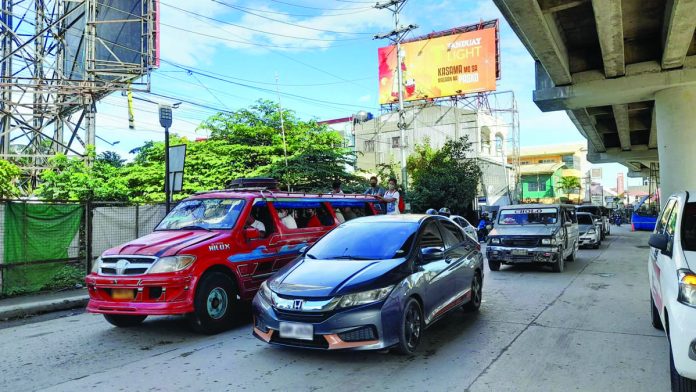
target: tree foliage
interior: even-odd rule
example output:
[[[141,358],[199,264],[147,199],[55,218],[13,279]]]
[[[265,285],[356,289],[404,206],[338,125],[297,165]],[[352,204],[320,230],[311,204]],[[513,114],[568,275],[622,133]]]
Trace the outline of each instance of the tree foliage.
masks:
[[[434,149],[426,138],[423,144],[416,146],[413,154],[408,158],[407,165],[411,181],[410,201],[413,212],[422,212],[430,208],[438,208],[447,207],[455,214],[465,214],[472,201],[476,197],[481,171],[475,160],[467,156],[471,151],[471,144],[466,136],[456,140],[448,140],[441,149]]]
[[[578,191],[578,195],[581,187],[580,178],[573,176],[564,176],[560,178],[558,183],[556,187],[561,190],[567,195],[575,191]]]
[[[9,198],[18,196],[20,192],[16,184],[18,178],[20,177],[21,173],[20,169],[15,165],[5,160],[0,160],[0,198]]]

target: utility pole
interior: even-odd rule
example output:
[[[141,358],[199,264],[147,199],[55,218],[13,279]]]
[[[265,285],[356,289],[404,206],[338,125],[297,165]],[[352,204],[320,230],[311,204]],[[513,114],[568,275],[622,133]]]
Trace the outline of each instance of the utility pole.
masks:
[[[275,76],[276,86],[276,91],[278,96],[279,104],[279,112],[281,128],[282,137],[283,141],[284,157],[286,169],[287,172],[288,165],[287,148],[286,137],[284,127],[284,120],[282,107],[281,96],[279,90],[278,79],[278,75],[276,72]],[[291,188],[289,182],[287,185],[289,193]]]
[[[403,101],[403,76],[401,43],[404,37],[411,31],[419,27],[413,24],[406,26],[400,26],[400,13],[408,0],[391,0],[383,3],[377,3],[374,7],[377,9],[388,9],[393,13],[394,23],[394,30],[388,33],[375,35],[373,39],[388,39],[395,43],[396,47],[397,63],[396,61],[397,73],[398,96],[399,108],[399,116],[398,127],[400,131],[401,172],[403,189],[407,192],[408,182],[406,164],[406,152],[404,147],[405,141],[405,115]]]

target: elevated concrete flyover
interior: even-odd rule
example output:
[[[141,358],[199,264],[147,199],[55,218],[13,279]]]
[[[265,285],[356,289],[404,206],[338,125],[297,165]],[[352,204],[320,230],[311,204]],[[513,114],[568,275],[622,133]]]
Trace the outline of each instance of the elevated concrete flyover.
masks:
[[[536,62],[536,88],[533,95],[535,103],[543,111],[564,110],[583,136],[588,140],[588,161],[595,163],[619,162],[629,168],[629,176],[646,176],[651,163],[659,161],[662,192],[666,195],[678,189],[696,188],[696,178],[691,171],[696,165],[696,42],[693,37],[696,26],[696,0],[493,0]]]

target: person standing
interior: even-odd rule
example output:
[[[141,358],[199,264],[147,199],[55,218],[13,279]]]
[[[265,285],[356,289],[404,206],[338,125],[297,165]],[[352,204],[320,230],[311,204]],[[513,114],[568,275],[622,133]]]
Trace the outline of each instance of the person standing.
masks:
[[[338,180],[337,180],[332,183],[332,189],[330,193],[335,194],[343,194],[343,192],[341,188],[342,183]]]
[[[400,214],[399,207],[399,203],[400,195],[397,189],[397,184],[396,179],[390,178],[388,182],[388,190],[384,194],[384,196],[375,196],[386,204],[386,215],[395,215]]]
[[[363,194],[376,196],[383,197],[385,193],[385,189],[378,185],[378,179],[375,175],[370,178],[370,187]],[[384,214],[386,206],[380,203],[374,205],[380,214]]]

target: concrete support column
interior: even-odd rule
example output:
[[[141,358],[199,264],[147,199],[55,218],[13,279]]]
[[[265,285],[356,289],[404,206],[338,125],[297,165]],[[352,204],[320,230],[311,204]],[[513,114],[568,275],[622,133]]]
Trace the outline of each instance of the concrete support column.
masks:
[[[657,135],[660,169],[661,202],[663,206],[669,195],[679,190],[696,190],[696,176],[694,170],[696,163],[696,87],[692,86],[676,87],[659,91],[655,95],[655,104]]]

